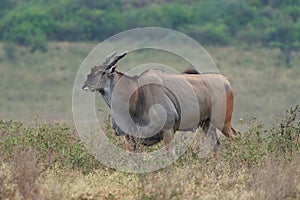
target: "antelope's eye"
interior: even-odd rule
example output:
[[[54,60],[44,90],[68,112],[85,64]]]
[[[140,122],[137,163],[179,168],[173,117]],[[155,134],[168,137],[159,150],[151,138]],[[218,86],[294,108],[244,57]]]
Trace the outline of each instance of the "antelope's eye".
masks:
[[[99,90],[100,94],[104,95],[105,93],[104,89],[99,89],[98,92]]]
[[[103,71],[102,74],[103,76],[105,73],[105,71]]]

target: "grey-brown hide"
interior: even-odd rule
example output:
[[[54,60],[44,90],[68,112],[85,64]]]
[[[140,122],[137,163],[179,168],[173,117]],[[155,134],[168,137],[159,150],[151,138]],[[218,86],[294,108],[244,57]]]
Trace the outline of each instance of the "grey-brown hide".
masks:
[[[125,131],[118,126],[115,120],[117,118],[112,113],[112,124],[114,129],[118,135],[124,135],[127,150],[135,151],[137,140],[145,145],[151,145],[163,140],[168,145],[171,141],[176,130],[194,130],[200,126],[206,132],[211,125],[221,130],[224,135],[230,137],[237,132],[231,127],[231,118],[233,107],[233,93],[229,81],[222,74],[189,74],[179,75],[169,74],[160,70],[149,70],[138,76],[132,77],[127,76],[122,73],[115,71],[117,61],[126,56],[126,52],[116,57],[114,53],[110,54],[101,65],[93,67],[91,72],[87,77],[82,89],[88,91],[98,91],[102,95],[108,106],[118,114],[118,103],[112,108],[111,98],[114,89],[117,95],[118,102],[129,101],[129,110],[130,116],[135,124],[140,127],[147,126],[152,121],[149,117],[149,109],[154,104],[159,104],[163,106],[167,113],[167,118],[165,124],[159,131],[155,132],[149,137],[140,139],[131,135],[127,134],[130,129],[130,127]],[[153,77],[160,79],[161,84],[152,84],[140,85],[139,80],[147,79]],[[128,100],[128,91],[134,91],[130,96]],[[138,131],[136,127],[132,127],[132,131]],[[123,84],[116,84],[122,79]],[[191,96],[195,96],[196,100],[192,98]]]

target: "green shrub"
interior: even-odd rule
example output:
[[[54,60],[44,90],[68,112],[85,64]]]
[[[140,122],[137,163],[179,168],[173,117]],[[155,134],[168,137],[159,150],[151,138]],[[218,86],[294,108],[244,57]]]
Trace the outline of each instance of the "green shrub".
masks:
[[[251,168],[259,164],[263,158],[268,157],[272,157],[269,159],[277,159],[292,160],[293,156],[294,156],[300,153],[300,106],[296,106],[286,111],[286,115],[281,119],[278,120],[278,124],[273,127],[269,129],[264,129],[263,124],[253,121],[250,127],[252,127],[246,132],[241,134],[232,140],[227,140],[229,139],[222,140],[222,154],[229,163],[232,168],[238,168],[242,166],[247,166]]]
[[[63,124],[41,124],[25,125],[24,123],[10,120],[12,121],[0,121],[0,151],[5,160],[11,160],[14,153],[30,149],[36,152],[38,161],[47,166],[57,165],[63,168],[80,168],[83,172],[87,172],[94,168],[101,167],[100,164],[83,144],[75,135],[75,131]]]
[[[230,37],[228,33],[228,27],[222,24],[217,24],[209,23],[202,26],[200,25],[196,25],[190,24],[180,27],[180,29],[179,30],[185,33],[203,45],[210,45],[208,44],[217,45],[227,45],[231,43],[232,42]]]
[[[47,0],[41,1],[33,0],[25,1],[11,1],[5,0],[0,2],[0,40],[25,45],[32,46],[32,51],[39,50],[46,50],[47,41],[76,41],[103,40],[119,32],[132,28],[151,26],[165,27],[181,31],[191,36],[198,41],[206,45],[237,45],[241,43],[250,44],[254,43],[272,47],[276,46],[281,49],[283,58],[289,67],[293,50],[299,50],[299,18],[300,14],[299,1],[279,1],[275,0],[269,1],[233,1],[217,0],[213,1],[207,0],[198,1],[194,0],[184,1],[180,0],[172,1],[141,1],[133,0],[129,1],[113,0],[96,1],[92,0],[61,0],[56,2]]]
[[[270,130],[266,138],[268,151],[273,154],[274,154],[274,157],[284,157],[285,159],[292,160],[293,156],[298,153],[299,153],[300,149],[300,108],[298,105],[286,111],[286,114],[282,120],[278,121],[278,125]]]
[[[37,6],[34,6],[23,9],[22,7],[18,8],[18,7],[8,13],[0,23],[0,34],[3,40],[16,43],[22,45],[27,45],[32,47],[32,51],[39,50],[45,50],[47,42],[47,36],[53,29],[53,22],[50,15],[43,7]]]
[[[9,162],[12,160],[15,153],[29,150],[35,153],[38,162],[46,166],[50,167],[54,165],[63,168],[76,168],[86,173],[97,168],[102,168],[103,166],[100,162],[96,160],[92,154],[84,145],[80,139],[76,136],[76,131],[63,124],[58,123],[54,124],[46,124],[36,123],[31,125],[27,125],[21,122],[9,120],[11,121],[0,121],[0,151],[1,159]],[[232,171],[242,168],[252,169],[260,164],[265,158],[277,160],[292,161],[295,156],[299,156],[300,150],[300,106],[289,109],[283,119],[281,119],[277,125],[270,129],[265,129],[261,123],[253,121],[248,131],[239,135],[233,139],[226,138],[221,140],[220,152],[220,162],[223,167]],[[172,166],[180,166],[202,161],[195,155],[188,153]],[[207,157],[204,163],[208,164],[211,169],[214,158]],[[112,131],[107,121],[105,129],[109,136]],[[124,146],[122,142],[111,136],[110,140],[116,140],[115,144]]]

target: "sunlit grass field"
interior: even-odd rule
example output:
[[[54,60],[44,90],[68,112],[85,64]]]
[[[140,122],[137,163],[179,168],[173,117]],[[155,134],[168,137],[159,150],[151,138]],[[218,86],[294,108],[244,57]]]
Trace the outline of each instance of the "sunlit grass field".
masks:
[[[212,151],[206,158],[199,158],[195,153],[198,146],[194,142],[185,154],[178,160],[164,169],[148,173],[140,174],[125,173],[108,168],[95,159],[92,154],[82,143],[78,138],[76,131],[68,126],[61,123],[34,123],[30,125],[15,121],[0,121],[0,199],[7,199],[300,199],[300,193],[300,119],[300,110],[298,106],[288,110],[285,116],[278,120],[278,124],[267,130],[263,128],[262,124],[252,121],[250,129],[233,139],[221,138],[221,145],[215,155]],[[107,131],[108,136],[111,137],[111,131]],[[200,130],[197,134],[203,134]]]

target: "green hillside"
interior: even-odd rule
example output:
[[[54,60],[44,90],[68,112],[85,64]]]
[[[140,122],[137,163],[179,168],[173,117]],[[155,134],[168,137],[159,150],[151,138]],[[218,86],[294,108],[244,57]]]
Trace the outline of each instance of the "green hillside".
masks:
[[[100,41],[122,31],[138,27],[155,26],[168,28],[180,31],[189,35],[204,45],[223,45],[257,44],[269,47],[276,47],[281,49],[283,58],[287,66],[291,66],[290,59],[293,50],[299,49],[300,34],[298,30],[300,30],[300,2],[296,0],[214,0],[190,0],[186,1],[180,0],[171,1],[165,0],[144,0],[140,1],[134,0],[105,0],[101,1],[87,0],[61,0],[57,1],[43,0],[33,0],[23,1],[3,0],[0,4],[0,41],[12,42],[31,46],[32,51],[39,49],[45,51],[47,47],[47,41]]]

